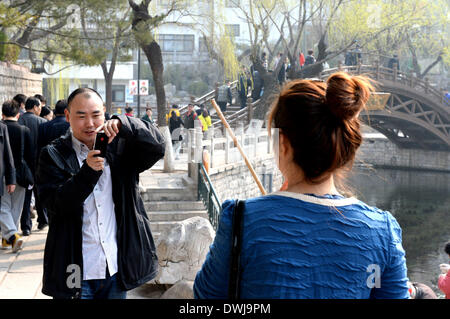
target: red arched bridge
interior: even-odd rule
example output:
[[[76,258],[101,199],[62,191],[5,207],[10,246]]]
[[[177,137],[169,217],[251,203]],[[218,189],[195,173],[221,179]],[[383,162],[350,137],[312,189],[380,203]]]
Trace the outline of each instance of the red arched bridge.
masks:
[[[368,76],[376,81],[377,92],[371,100],[368,110],[361,113],[361,118],[364,122],[384,135],[401,148],[409,148],[433,150],[450,151],[450,103],[445,97],[444,92],[436,90],[426,79],[422,80],[411,75],[377,65],[360,65],[356,66],[342,66],[324,70],[319,77],[324,80],[333,73],[340,71]],[[252,119],[253,110],[258,107],[258,101],[251,103],[247,103],[247,107],[243,109],[231,106],[227,112],[226,117],[230,125],[240,122],[248,123]],[[215,96],[213,91],[195,100],[194,103],[205,103]],[[212,120],[215,128],[223,127],[219,119]],[[232,83],[232,88],[235,92],[236,81]]]

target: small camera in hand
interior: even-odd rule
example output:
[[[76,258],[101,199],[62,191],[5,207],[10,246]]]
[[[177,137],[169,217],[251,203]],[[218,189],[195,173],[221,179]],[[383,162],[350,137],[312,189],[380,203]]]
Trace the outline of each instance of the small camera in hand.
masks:
[[[93,155],[96,157],[105,157],[108,143],[108,138],[104,131],[99,131],[96,136],[94,147],[95,150],[100,150],[101,153],[99,154]]]

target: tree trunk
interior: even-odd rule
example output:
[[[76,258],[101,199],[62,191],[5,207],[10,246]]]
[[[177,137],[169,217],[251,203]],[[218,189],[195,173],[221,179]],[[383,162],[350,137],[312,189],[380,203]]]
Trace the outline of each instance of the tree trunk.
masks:
[[[112,97],[112,87],[113,75],[110,67],[110,71],[107,70],[107,62],[105,61],[101,63],[101,66],[103,73],[105,81],[105,96],[106,112],[111,113]]]
[[[157,120],[158,126],[166,141],[166,145],[164,161],[164,172],[172,172],[175,170],[174,163],[173,149],[171,140],[171,136],[169,128],[167,125],[165,116],[167,112],[166,107],[166,100],[163,75],[164,69],[161,50],[160,46],[156,41],[152,41],[150,44],[141,46],[149,62],[152,72],[157,100],[157,111],[158,115]]]

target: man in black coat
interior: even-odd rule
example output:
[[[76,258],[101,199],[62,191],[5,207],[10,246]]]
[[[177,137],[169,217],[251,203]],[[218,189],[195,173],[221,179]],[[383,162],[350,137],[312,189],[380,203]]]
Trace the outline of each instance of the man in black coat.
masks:
[[[9,141],[14,160],[14,164],[17,173],[22,171],[21,168],[25,165],[30,167],[35,159],[31,156],[31,145],[30,130],[17,122],[19,115],[19,105],[14,101],[5,101],[2,106],[2,111],[3,123],[7,126],[9,137]],[[1,199],[1,210],[0,215],[3,238],[9,238],[17,233],[18,225],[23,208],[26,189],[29,185],[34,183],[30,179],[28,183],[16,176],[16,183],[14,191],[8,194],[4,193]],[[20,250],[17,244],[15,248],[13,245],[13,252]]]
[[[39,150],[50,143],[52,141],[57,138],[65,135],[70,126],[69,122],[67,122],[64,112],[67,107],[67,100],[60,100],[56,103],[54,111],[55,118],[50,121],[39,124],[38,135],[38,146]]]
[[[25,107],[26,112],[19,117],[18,123],[29,128],[30,130],[32,145],[32,157],[37,160],[38,150],[38,137],[39,125],[47,121],[46,119],[40,117],[41,109],[41,105],[39,99],[31,97],[26,100]],[[38,229],[43,230],[48,224],[47,212],[42,208],[36,188],[34,186],[32,190],[28,189],[26,191],[23,209],[21,219],[21,228],[24,236],[28,236],[30,234],[32,225],[30,213],[30,207],[32,192],[34,192],[35,200],[35,204],[38,216],[37,220],[38,224]],[[36,167],[36,162],[35,160],[30,168],[34,176],[35,175]]]
[[[6,182],[4,183],[0,183],[0,197],[6,192],[9,194],[13,193],[15,189],[16,180],[15,171],[14,160],[12,152],[9,141],[9,135],[7,127],[4,123],[0,122],[0,178]],[[8,246],[12,246],[14,252],[18,251],[21,248],[23,241],[17,233],[12,234],[12,236],[5,234],[9,227],[5,224],[2,216],[0,219],[0,226],[2,229],[2,236],[8,237],[10,238],[2,238],[2,249],[8,248]],[[7,186],[5,190],[4,184]]]
[[[49,214],[49,229],[44,254],[43,293],[58,298],[126,298],[126,291],[137,287],[156,277],[158,269],[156,250],[150,228],[149,220],[139,193],[138,181],[140,173],[148,169],[164,156],[165,142],[161,134],[151,123],[123,115],[113,116],[111,120],[104,122],[103,101],[97,92],[88,88],[80,88],[71,93],[65,113],[71,127],[65,136],[57,139],[42,149],[40,156],[37,175],[38,189],[43,203]],[[98,130],[104,130],[109,139],[105,157],[98,157],[100,151],[93,149]]]

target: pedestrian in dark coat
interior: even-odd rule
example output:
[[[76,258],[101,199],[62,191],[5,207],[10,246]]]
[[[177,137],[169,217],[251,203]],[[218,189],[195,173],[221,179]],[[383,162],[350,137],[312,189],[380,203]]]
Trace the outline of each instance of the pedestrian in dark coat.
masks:
[[[69,122],[67,122],[64,112],[67,106],[67,100],[60,100],[56,103],[54,112],[55,116],[53,120],[46,122],[40,124],[38,130],[38,145],[39,151],[43,147],[47,145],[52,141],[57,138],[65,135],[70,126]]]
[[[30,96],[25,103],[25,108],[26,112],[19,117],[18,124],[24,125],[30,129],[30,132],[32,144],[32,156],[35,160],[30,168],[30,169],[35,176],[38,152],[38,140],[39,124],[47,122],[47,120],[39,116],[42,109],[39,99]],[[30,208],[32,193],[34,193],[35,199],[35,205],[38,217],[37,216],[38,229],[41,230],[48,226],[47,212],[42,208],[38,194],[35,185],[32,189],[27,189],[25,195],[24,205],[21,217],[21,229],[24,234],[30,233],[32,224],[31,219],[31,213]]]
[[[48,209],[50,222],[44,254],[43,279],[42,292],[55,298],[124,298],[124,292],[142,285],[155,277],[158,271],[158,263],[149,220],[139,193],[138,182],[140,173],[150,168],[164,156],[165,142],[161,134],[151,123],[123,115],[114,115],[110,121],[104,122],[104,117],[101,97],[95,90],[85,88],[75,90],[68,99],[68,108],[65,112],[71,128],[64,137],[58,138],[41,150],[37,175],[37,184],[44,206]],[[98,237],[89,237],[86,228],[96,226],[91,224],[88,216],[96,216],[96,210],[99,215],[107,216],[111,227],[102,228]],[[105,157],[95,157],[100,151],[92,150],[96,134],[102,128],[110,138]],[[99,295],[92,290],[91,282],[98,282],[105,287],[115,287],[113,292],[107,290]],[[113,204],[114,208],[107,211],[94,203],[89,208],[88,203],[94,198],[107,206]],[[97,272],[101,278],[85,279],[89,272]],[[105,233],[111,235],[106,242],[99,242]],[[109,181],[104,184],[99,183],[106,175]],[[109,253],[101,249],[104,245],[110,249]],[[93,268],[91,262],[102,266]],[[91,254],[100,251],[100,256]],[[107,191],[101,190],[103,184]]]

